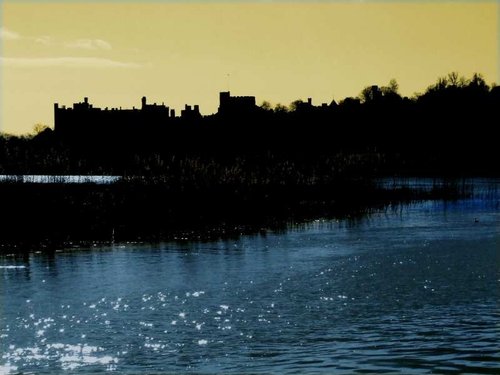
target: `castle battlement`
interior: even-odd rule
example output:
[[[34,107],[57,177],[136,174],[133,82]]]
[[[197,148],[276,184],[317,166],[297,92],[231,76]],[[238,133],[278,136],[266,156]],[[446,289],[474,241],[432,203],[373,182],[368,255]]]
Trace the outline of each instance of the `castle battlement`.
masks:
[[[225,92],[220,92],[219,98],[220,102],[219,106],[218,113],[224,115],[231,115],[239,113],[244,115],[255,111],[256,107],[256,101],[254,96],[231,96],[229,91]]]
[[[121,128],[139,125],[158,125],[166,123],[172,120],[175,116],[175,112],[163,103],[159,104],[155,103],[151,104],[147,104],[147,98],[143,97],[141,101],[141,108],[134,107],[125,109],[121,108],[98,108],[89,103],[88,99],[86,96],[82,102],[74,103],[72,107],[61,106],[57,103],[54,104],[54,130],[61,133],[80,130],[111,131],[115,130],[120,131]]]
[[[82,102],[74,103],[71,107],[61,106],[57,103],[54,104],[54,130],[59,133],[76,134],[83,132],[97,134],[120,132],[126,129],[131,130],[137,129],[138,126],[151,128],[163,126],[173,122],[176,118],[175,111],[164,104],[148,103],[145,95],[141,100],[141,108],[99,108],[91,105],[87,96]],[[220,101],[217,115],[225,116],[247,116],[255,113],[257,108],[255,96],[231,96],[230,92],[220,92]],[[199,105],[186,105],[180,114],[180,119],[188,121],[196,121],[202,118]]]

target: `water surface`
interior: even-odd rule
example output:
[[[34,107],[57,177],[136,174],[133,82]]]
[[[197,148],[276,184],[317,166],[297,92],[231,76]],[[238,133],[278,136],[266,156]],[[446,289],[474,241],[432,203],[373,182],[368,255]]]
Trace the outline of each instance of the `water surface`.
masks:
[[[24,373],[49,374],[117,372],[122,373],[376,373],[500,373],[500,337],[498,300],[500,296],[499,243],[500,212],[497,195],[483,197],[457,202],[427,202],[386,210],[357,222],[318,221],[293,228],[284,233],[265,233],[234,240],[211,242],[164,243],[157,245],[117,244],[113,246],[66,250],[51,255],[33,254],[20,258],[12,256],[0,258],[0,332],[1,344],[0,373]]]

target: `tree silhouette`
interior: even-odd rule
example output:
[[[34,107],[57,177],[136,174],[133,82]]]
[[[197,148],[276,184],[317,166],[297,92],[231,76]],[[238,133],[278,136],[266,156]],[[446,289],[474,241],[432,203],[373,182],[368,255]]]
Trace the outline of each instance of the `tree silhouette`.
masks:
[[[36,123],[33,127],[33,132],[31,132],[35,135],[39,134],[48,129],[50,129],[49,126],[46,125],[42,123]]]

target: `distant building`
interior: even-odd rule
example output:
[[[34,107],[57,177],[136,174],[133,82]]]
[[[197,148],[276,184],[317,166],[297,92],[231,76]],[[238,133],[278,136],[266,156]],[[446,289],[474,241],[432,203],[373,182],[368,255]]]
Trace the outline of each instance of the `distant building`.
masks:
[[[302,113],[307,113],[311,111],[315,108],[312,103],[312,98],[308,98],[306,103],[300,100],[294,102],[296,111]]]
[[[184,121],[191,122],[197,122],[203,118],[198,105],[186,105],[180,112],[180,116],[176,118],[176,112],[164,104],[148,103],[145,95],[141,100],[140,108],[98,108],[90,104],[86,96],[82,102],[74,103],[71,107],[61,106],[57,103],[54,104],[54,132],[66,136],[76,137],[85,135],[90,137],[115,138],[119,135],[132,134],[139,134],[163,129],[169,125],[180,124]],[[217,115],[233,119],[238,118],[243,120],[252,118],[262,112],[261,108],[257,106],[255,96],[232,96],[229,92],[220,92],[220,100]]]
[[[181,111],[181,118],[187,120],[192,120],[199,119],[202,117],[199,110],[199,105],[194,105],[194,107],[191,106],[186,104],[184,109],[182,110]]]
[[[227,92],[220,92],[220,102],[218,110],[218,114],[223,115],[247,115],[255,112],[257,108],[256,101],[254,96],[231,96],[229,91]]]
[[[54,103],[54,130],[59,133],[77,133],[81,131],[102,133],[109,132],[120,132],[126,129],[131,130],[137,126],[159,126],[168,122],[175,116],[175,112],[170,112],[168,107],[163,104],[159,105],[155,103],[149,105],[145,96],[141,99],[142,106],[140,110],[134,107],[131,109],[113,108],[109,109],[94,108],[89,102],[86,96],[83,102],[75,103],[70,109],[65,106],[59,107],[58,103]]]

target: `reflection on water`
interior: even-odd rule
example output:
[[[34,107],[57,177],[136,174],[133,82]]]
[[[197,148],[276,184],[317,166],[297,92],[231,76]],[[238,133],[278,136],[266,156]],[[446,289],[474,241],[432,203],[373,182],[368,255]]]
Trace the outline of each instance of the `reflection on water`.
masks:
[[[0,329],[1,348],[0,373],[80,373],[115,371],[122,373],[188,372],[199,373],[308,373],[397,372],[408,373],[496,373],[500,372],[500,335],[498,306],[500,277],[498,248],[500,215],[498,198],[488,200],[476,199],[447,203],[427,202],[385,210],[357,223],[318,221],[280,233],[264,233],[234,241],[170,243],[155,245],[120,244],[110,247],[65,251],[51,255],[32,254],[24,258],[0,257],[0,296],[1,300]]]
[[[110,184],[117,181],[122,177],[118,176],[98,175],[0,175],[0,182],[32,183],[45,184],[59,184],[63,183],[68,184],[82,184],[86,183],[105,184]]]

